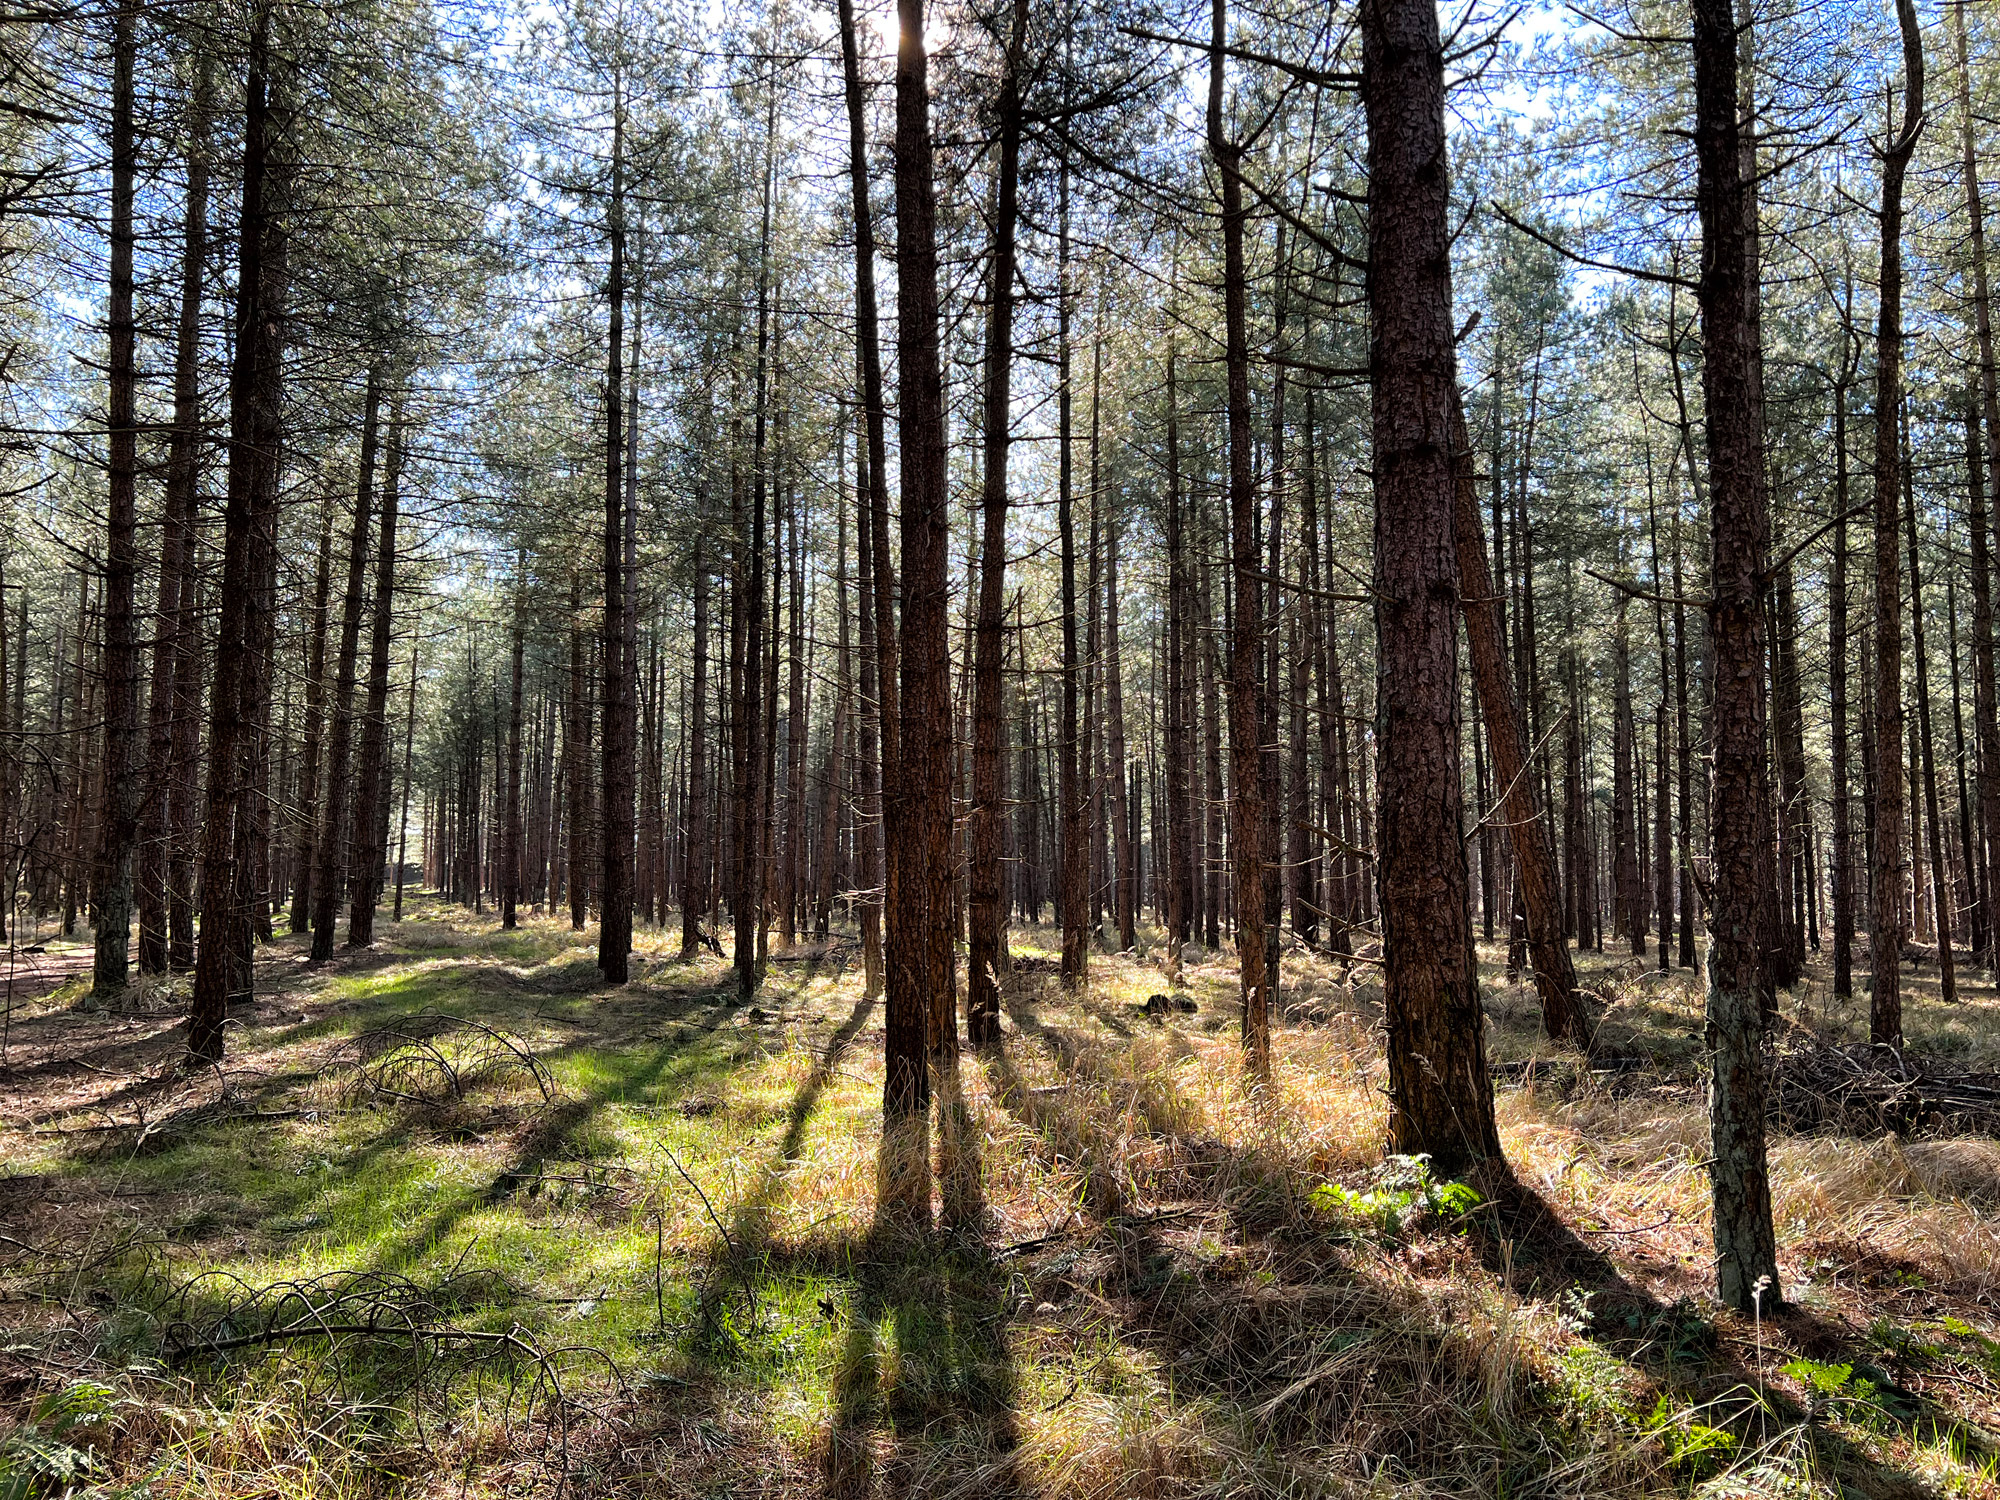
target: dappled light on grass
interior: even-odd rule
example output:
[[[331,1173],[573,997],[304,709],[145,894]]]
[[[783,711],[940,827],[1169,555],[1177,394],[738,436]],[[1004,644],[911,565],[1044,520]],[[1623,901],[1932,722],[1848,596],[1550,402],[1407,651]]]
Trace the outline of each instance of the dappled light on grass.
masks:
[[[364,960],[307,973],[279,943],[221,1078],[169,1079],[172,1027],[45,1004],[20,1018],[2,1212],[15,1430],[73,1448],[95,1481],[171,1495],[633,1494],[767,1493],[1120,1496],[1322,1493],[1621,1495],[1925,1482],[1990,1493],[1991,1457],[1974,1427],[2000,1407],[2000,1335],[1990,1324],[2000,1157],[1990,1138],[1779,1137],[1772,1156],[1781,1246],[1798,1306],[1754,1324],[1711,1303],[1694,986],[1585,958],[1584,979],[1607,997],[1604,1058],[1588,1061],[1538,1038],[1533,997],[1490,974],[1491,1046],[1509,1174],[1435,1184],[1418,1163],[1385,1162],[1379,1000],[1367,973],[1289,952],[1272,1082],[1260,1089],[1241,1067],[1228,955],[1186,969],[1194,1013],[1147,1014],[1160,975],[1140,958],[1097,955],[1088,992],[1066,996],[1043,967],[1057,935],[1017,931],[999,1046],[961,1058],[960,1149],[978,1202],[953,1225],[940,1191],[928,1227],[882,1212],[881,1013],[838,950],[780,964],[747,1001],[714,956],[683,964],[668,934],[641,931],[634,982],[612,991],[590,982],[590,936],[532,918],[511,935],[426,906]],[[88,1376],[112,1394],[59,1435],[38,1406]],[[1787,1006],[1787,1024],[1839,1028],[1810,989]],[[1916,979],[1911,1030],[1934,1023]]]

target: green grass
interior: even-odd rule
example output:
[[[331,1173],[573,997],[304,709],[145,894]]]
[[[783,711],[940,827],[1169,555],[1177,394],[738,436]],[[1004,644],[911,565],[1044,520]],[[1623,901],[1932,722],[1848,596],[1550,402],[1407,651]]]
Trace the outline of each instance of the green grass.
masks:
[[[63,993],[17,1015],[2,1197],[0,1401],[15,1425],[0,1443],[0,1488],[271,1498],[532,1491],[1158,1495],[1347,1493],[1644,1495],[1724,1484],[1890,1494],[1900,1482],[1993,1494],[1994,1330],[1981,1297],[1994,1282],[1995,1240],[1970,1143],[1779,1141],[1773,1155],[1787,1273],[1809,1310],[1754,1326],[1706,1302],[1697,987],[1588,956],[1584,978],[1612,1003],[1607,1028],[1650,1067],[1613,1089],[1539,1038],[1532,994],[1491,977],[1492,1057],[1552,1064],[1500,1093],[1501,1127],[1517,1182],[1413,1189],[1409,1165],[1382,1167],[1378,992],[1369,973],[1290,953],[1273,1087],[1253,1090],[1236,1064],[1234,976],[1226,955],[1187,969],[1196,1013],[1155,1022],[1142,1007],[1166,982],[1147,957],[1099,955],[1082,996],[1026,972],[1010,982],[1004,1047],[961,1064],[984,1216],[954,1231],[910,1232],[875,1215],[882,1014],[840,956],[777,962],[750,1002],[715,957],[683,965],[668,934],[645,932],[633,983],[600,988],[587,935],[535,919],[513,934],[457,909],[422,903],[371,952],[311,970],[289,938],[265,951],[258,1007],[233,1031],[226,1075],[173,1078],[172,989],[151,1016],[72,1011]],[[472,1071],[463,1091],[385,1098],[355,1069],[370,1031],[441,1014],[518,1036],[546,1068],[551,1097],[519,1066]],[[1866,1361],[1895,1400],[1815,1401],[1811,1371]],[[1911,1031],[1990,1048],[1915,984]],[[255,1336],[317,1315],[344,1332],[265,1343]],[[56,1432],[79,1379],[113,1394]],[[1853,1024],[1807,990],[1791,1008],[1822,1027]],[[1048,967],[1056,935],[1024,931],[1012,951]],[[1993,1009],[1991,986],[1967,985],[1968,1008]]]

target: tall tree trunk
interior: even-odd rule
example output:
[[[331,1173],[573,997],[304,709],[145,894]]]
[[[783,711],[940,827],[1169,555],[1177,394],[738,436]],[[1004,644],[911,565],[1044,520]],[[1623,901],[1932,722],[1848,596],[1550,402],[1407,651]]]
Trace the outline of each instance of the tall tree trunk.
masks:
[[[882,917],[884,902],[884,868],[881,733],[883,701],[878,670],[881,659],[877,638],[876,579],[872,517],[872,465],[863,427],[856,444],[857,580],[860,715],[858,727],[858,806],[856,824],[857,861],[862,894],[859,903],[865,997],[872,999],[881,994],[884,982]]]
[[[1680,511],[1677,504],[1672,524],[1672,585],[1676,599],[1674,610],[1674,674],[1677,798],[1680,813],[1677,822],[1677,854],[1680,865],[1678,899],[1678,963],[1691,971],[1699,967],[1694,933],[1696,900],[1694,860],[1694,744],[1690,711],[1687,608],[1680,600],[1682,585]]]
[[[504,796],[505,800],[501,878],[501,924],[504,931],[517,928],[522,878],[522,809],[521,800],[523,680],[524,676],[526,592],[526,551],[517,551],[510,661],[510,683]]]
[[[139,967],[143,973],[163,973],[171,967],[176,867],[182,864],[180,826],[186,819],[178,754],[194,755],[176,744],[180,716],[194,717],[179,688],[186,658],[199,653],[199,644],[192,610],[200,433],[201,298],[208,241],[208,165],[212,67],[205,49],[196,62],[196,78],[187,117],[186,181],[171,432],[167,451],[157,616],[148,711],[148,756],[139,826]],[[292,930],[303,930],[303,910]]]
[[[1979,365],[1978,412],[1983,414],[1985,433],[1983,446],[1976,428],[1968,433],[1969,463],[1977,468],[1990,461],[1996,507],[2000,505],[2000,381],[1996,381],[1989,278],[1986,260],[1982,193],[1976,156],[1964,0],[1955,0],[1951,12],[1956,55],[1962,174],[1968,234],[1967,258],[1972,272],[1976,346]],[[1974,654],[1976,740],[1979,746],[1978,795],[1986,842],[1984,880],[1989,906],[2000,907],[2000,727],[1994,685],[1989,536],[1985,532],[1984,486],[1974,478],[1970,518],[1975,599]],[[1987,956],[1988,966],[2000,971],[2000,910],[1989,909],[1986,924],[1992,946]],[[1977,616],[1985,595],[1983,633]],[[1969,411],[1968,421],[1976,425],[1979,416]]]
[[[1564,871],[1568,913],[1567,926],[1580,951],[1590,945],[1592,915],[1589,876],[1590,852],[1584,789],[1584,764],[1583,707],[1576,654],[1573,612],[1564,631],[1569,643],[1558,657],[1567,702],[1563,722]]]
[[[1212,953],[1221,947],[1224,871],[1224,844],[1227,807],[1222,765],[1222,715],[1218,688],[1220,639],[1214,628],[1213,570],[1205,547],[1198,571],[1197,648],[1200,654],[1206,793],[1203,827],[1202,879],[1204,944]]]
[[[707,822],[709,795],[707,781],[709,626],[709,571],[703,538],[696,536],[692,561],[694,573],[693,587],[692,666],[688,718],[683,730],[688,742],[688,781],[685,795],[681,956],[684,961],[693,959],[706,938],[700,926],[710,884]]]
[[[1780,1300],[1765,1144],[1764,1018],[1768,997],[1769,857],[1760,840],[1770,821],[1766,740],[1764,567],[1769,531],[1755,347],[1746,312],[1750,280],[1739,134],[1736,23],[1730,0],[1693,0],[1698,202],[1704,235],[1700,303],[1713,559],[1709,633],[1713,664],[1714,776],[1710,825],[1713,863],[1707,1011],[1713,1074],[1710,1095],[1714,1226],[1720,1297],[1741,1312]]]
[[[879,785],[893,787],[898,779],[899,751],[897,698],[899,682],[899,653],[895,618],[896,588],[894,563],[889,546],[885,407],[874,260],[876,249],[868,181],[864,105],[852,0],[839,0],[845,105],[849,129],[849,180],[855,241],[855,286],[856,338],[865,434],[866,510],[861,522],[868,530],[873,565],[871,588],[876,635],[878,677],[875,720],[880,736]],[[883,839],[884,879],[896,863],[897,851]]]
[[[420,641],[413,636],[411,650],[410,676],[406,708],[406,726],[403,761],[403,786],[396,860],[396,880],[392,920],[400,924],[403,914],[410,800],[413,781],[413,757]]]
[[[319,834],[313,896],[313,960],[322,961],[332,957],[345,858],[349,851],[353,796],[350,771],[354,742],[353,709],[366,565],[375,492],[382,390],[380,365],[371,362],[366,378],[357,490],[346,560],[347,565],[329,737],[324,815]]]
[[[1061,687],[1058,730],[1058,792],[1061,811],[1058,844],[1058,911],[1062,929],[1060,972],[1065,986],[1080,987],[1088,980],[1088,773],[1079,715],[1084,663],[1079,646],[1073,484],[1073,393],[1071,384],[1069,186],[1067,158],[1059,166],[1058,270],[1057,285],[1058,526],[1061,579]]]
[[[353,847],[349,867],[349,948],[364,948],[372,944],[374,916],[386,861],[386,808],[391,774],[387,717],[390,676],[400,481],[407,451],[401,392],[392,401],[387,457],[376,536],[377,553],[368,685],[361,730],[356,799],[352,820]]]
[[[1287,869],[1285,859],[1285,762],[1281,755],[1277,707],[1281,695],[1283,594],[1282,547],[1287,471],[1285,452],[1286,361],[1290,348],[1286,331],[1288,277],[1287,226],[1282,217],[1277,224],[1273,272],[1273,352],[1268,449],[1270,473],[1268,520],[1264,528],[1266,561],[1259,587],[1270,591],[1262,620],[1264,638],[1261,668],[1259,710],[1265,827],[1262,846],[1267,990],[1273,1005],[1280,1003],[1282,992],[1282,937]]]
[[[1906,538],[1909,550],[1910,598],[1914,676],[1918,710],[1918,730],[1926,825],[1930,829],[1931,882],[1941,998],[1948,1005],[1957,1001],[1952,945],[1953,931],[1951,883],[1946,849],[1949,842],[1940,813],[1929,687],[1922,577],[1913,487],[1906,453],[1903,479]]]
[[[1028,26],[1028,0],[1015,0],[998,103],[999,146],[994,237],[988,291],[989,316],[983,417],[982,534],[973,666],[973,790],[968,905],[969,928],[967,1034],[974,1047],[989,1047],[999,1042],[999,970],[1002,942],[1001,877],[1005,783],[1002,747],[1004,619],[1014,311],[1015,249],[1022,107],[1019,74]]]
[[[273,801],[270,778],[273,702],[272,686],[277,613],[277,556],[278,502],[265,506],[253,539],[253,587],[249,618],[252,651],[244,678],[244,698],[250,716],[247,777],[248,816],[239,821],[237,869],[242,908],[249,918],[238,938],[234,956],[239,972],[241,993],[251,992],[254,944],[273,939],[268,894],[271,885],[270,846]]]
[[[1949,569],[1945,570],[1947,639],[1953,737],[1953,765],[1960,839],[1957,872],[1962,884],[1958,908],[1968,913],[1967,955],[1974,958],[1987,951],[1990,941],[1983,924],[1986,906],[1980,891],[1981,858],[1977,848],[1971,791],[1968,783],[1955,579]]]
[[[568,803],[567,889],[572,931],[584,930],[588,906],[590,716],[586,702],[586,660],[580,568],[573,568],[570,583],[570,658],[565,700],[563,771]]]
[[[798,912],[803,897],[801,863],[806,851],[805,781],[808,711],[806,680],[807,642],[805,616],[803,508],[795,494],[789,502],[791,540],[787,552],[790,595],[787,656],[788,660],[786,754],[787,774],[783,895],[780,911],[780,938],[785,947],[796,944]]]
[[[1903,38],[1905,72],[1901,129],[1882,153],[1880,288],[1876,341],[1876,406],[1874,418],[1875,546],[1875,740],[1878,750],[1874,791],[1875,828],[1871,862],[1875,878],[1871,943],[1871,1040],[1900,1047],[1903,1041],[1900,972],[1909,860],[1904,831],[1904,771],[1900,751],[1903,735],[1900,531],[1901,459],[1898,419],[1901,403],[1902,309],[1902,203],[1904,178],[1922,123],[1924,64],[1913,0],[1898,0],[1897,11]]]
[[[815,938],[823,943],[830,939],[833,904],[841,883],[840,843],[843,805],[846,800],[846,764],[850,735],[850,704],[853,682],[848,601],[848,534],[846,497],[837,492],[845,483],[836,485],[836,552],[834,613],[838,624],[838,650],[835,698],[823,777],[818,884],[815,923]],[[844,451],[836,459],[844,460]]]
[[[1617,932],[1630,940],[1632,956],[1644,958],[1646,933],[1643,892],[1635,817],[1635,777],[1642,773],[1636,765],[1637,745],[1631,693],[1630,650],[1627,606],[1621,594],[1612,645],[1614,688],[1613,862]]]
[[[764,678],[768,480],[767,451],[771,316],[770,243],[773,208],[776,86],[771,87],[767,110],[762,216],[756,294],[756,336],[749,548],[747,562],[740,567],[738,590],[743,643],[736,717],[742,749],[736,776],[734,940],[733,962],[739,990],[746,995],[754,991],[760,977],[758,942],[764,904],[764,778],[766,772]]]
[[[1784,943],[1773,959],[1774,989],[1796,986],[1803,973],[1806,943],[1803,904],[1803,888],[1810,829],[1805,783],[1806,773],[1803,714],[1797,644],[1798,613],[1791,565],[1779,568],[1772,603],[1773,748],[1778,778],[1777,842],[1777,894],[1782,911],[1779,927]]]
[[[323,500],[313,600],[305,702],[305,717],[294,863],[295,868],[288,925],[293,934],[310,931],[312,893],[320,831],[326,696],[326,666],[336,494],[330,487]]]
[[[1168,590],[1166,631],[1166,780],[1168,867],[1163,889],[1168,950],[1167,973],[1173,981],[1181,978],[1183,949],[1189,941],[1197,887],[1193,879],[1192,813],[1189,783],[1190,758],[1188,711],[1192,698],[1185,648],[1192,602],[1187,573],[1178,412],[1177,348],[1173,332],[1168,332],[1166,354],[1166,452],[1168,492],[1165,537],[1168,559]]]
[[[1137,877],[1128,793],[1127,746],[1124,714],[1119,624],[1119,577],[1122,516],[1115,500],[1107,506],[1106,542],[1104,658],[1108,774],[1104,783],[1109,796],[1113,841],[1113,912],[1118,928],[1120,952],[1131,952],[1136,946]]]
[[[1468,872],[1462,831],[1457,632],[1459,573],[1455,528],[1463,422],[1454,418],[1457,394],[1452,322],[1442,41],[1431,0],[1365,0],[1361,12],[1363,102],[1368,126],[1371,394],[1375,496],[1374,575],[1379,682],[1376,852],[1389,1067],[1390,1138],[1396,1152],[1430,1154],[1433,1172],[1454,1177],[1474,1161],[1501,1156],[1487,1071],[1470,921]]]
[[[1549,1036],[1588,1047],[1592,1027],[1578,989],[1573,962],[1563,936],[1561,889],[1548,817],[1537,803],[1535,780],[1506,656],[1502,596],[1488,571],[1469,442],[1454,389],[1453,451],[1462,455],[1455,474],[1455,520],[1456,580],[1466,628],[1467,644],[1492,757],[1497,813],[1507,828],[1514,857],[1518,894],[1526,919],[1531,965]]]
[[[1672,691],[1672,660],[1663,594],[1666,587],[1659,536],[1657,504],[1653,484],[1650,446],[1648,450],[1648,531],[1650,550],[1650,574],[1655,593],[1654,614],[1660,694],[1655,706],[1655,766],[1654,817],[1655,898],[1659,917],[1659,972],[1668,973],[1673,965],[1675,903],[1674,898],[1673,804],[1669,766],[1669,704]]]
[[[95,862],[97,919],[94,937],[93,989],[100,996],[115,994],[128,984],[132,902],[132,852],[137,830],[142,745],[138,693],[140,654],[135,618],[137,555],[137,331],[134,313],[134,207],[136,187],[135,71],[140,0],[119,0],[113,23],[113,74],[107,392],[107,544],[104,591],[103,660],[104,686],[102,770],[104,797]]]
[[[1248,377],[1248,285],[1244,241],[1247,220],[1241,176],[1242,147],[1226,134],[1224,98],[1227,33],[1226,0],[1212,0],[1206,127],[1208,149],[1221,177],[1229,510],[1235,600],[1229,671],[1230,707],[1230,828],[1235,878],[1237,938],[1245,1061],[1256,1076],[1268,1076],[1270,997],[1264,899],[1264,764],[1260,750],[1262,718],[1258,680],[1262,642],[1258,516],[1252,476],[1252,440]]]
[[[631,942],[631,875],[635,765],[635,704],[628,649],[630,625],[625,595],[630,584],[624,564],[626,520],[624,408],[624,341],[626,233],[624,187],[624,108],[622,77],[614,82],[614,130],[611,197],[607,225],[609,248],[607,367],[604,391],[606,419],[603,547],[602,694],[603,703],[600,918],[598,968],[606,984],[623,985],[628,979]]]
[[[284,414],[282,384],[288,278],[291,108],[286,78],[270,73],[270,9],[260,5],[254,22],[246,95],[235,342],[231,374],[231,422],[222,583],[214,667],[206,815],[202,844],[201,943],[196,959],[188,1038],[189,1062],[206,1066],[222,1059],[227,1004],[246,992],[249,928],[238,880],[237,825],[245,814],[246,760],[257,708],[244,697],[255,647],[251,594],[259,580],[257,532],[276,517]]]
[[[1854,343],[1845,339],[1839,378],[1834,383],[1834,565],[1827,584],[1826,631],[1828,635],[1826,674],[1832,706],[1832,815],[1834,819],[1834,993],[1841,998],[1854,994],[1854,809],[1848,786],[1848,509],[1848,384],[1854,375]]]
[[[956,1078],[957,1038],[951,909],[953,880],[952,715],[948,637],[949,523],[937,280],[936,215],[923,0],[898,0],[899,39],[895,79],[895,169],[900,416],[902,601],[899,650],[901,675],[896,766],[885,809],[888,844],[896,850],[889,872],[888,992],[882,1202],[910,1219],[928,1219],[930,1176],[924,1116],[933,1085],[948,1095]]]
[[[1985,832],[1984,898],[1987,904],[1988,967],[2000,966],[2000,875],[2000,715],[1996,715],[1993,612],[1991,594],[1991,565],[1980,421],[1976,408],[1969,404],[1965,415],[1974,610],[1973,660],[1974,670],[1974,710],[1979,820]]]
[[[1320,862],[1312,818],[1315,791],[1310,775],[1311,744],[1307,716],[1315,682],[1319,690],[1318,713],[1326,716],[1324,670],[1322,665],[1323,631],[1319,610],[1323,592],[1318,545],[1317,465],[1314,392],[1308,387],[1304,400],[1302,448],[1299,464],[1301,509],[1298,532],[1304,588],[1296,608],[1290,668],[1291,694],[1288,863],[1294,872],[1292,919],[1295,937],[1308,948],[1316,948],[1319,940]],[[1490,876],[1490,860],[1484,867]]]

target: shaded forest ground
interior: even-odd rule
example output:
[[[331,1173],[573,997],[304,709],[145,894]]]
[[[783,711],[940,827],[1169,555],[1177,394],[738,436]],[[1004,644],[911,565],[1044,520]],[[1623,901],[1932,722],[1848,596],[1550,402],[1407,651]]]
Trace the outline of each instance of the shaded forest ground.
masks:
[[[719,959],[683,965],[653,931],[632,985],[601,989],[591,942],[537,919],[512,935],[455,908],[421,903],[371,951],[313,971],[297,939],[264,950],[258,1005],[237,1015],[225,1070],[180,1078],[179,990],[159,985],[115,1015],[83,1006],[74,952],[56,943],[14,995],[0,1091],[0,1494],[289,1497],[532,1492],[638,1495],[2000,1494],[2000,1146],[1982,1134],[1777,1137],[1772,1165],[1788,1307],[1759,1321],[1718,1311],[1709,1294],[1700,997],[1694,979],[1585,955],[1584,981],[1613,1003],[1603,1031],[1617,1065],[1595,1068],[1539,1039],[1533,995],[1488,972],[1501,1131],[1514,1173],[1458,1187],[1383,1157],[1378,991],[1317,958],[1289,953],[1273,1089],[1253,1096],[1239,1073],[1228,957],[1189,969],[1195,1013],[1148,1016],[1145,1000],[1166,989],[1153,962],[1099,955],[1086,998],[1058,992],[1055,932],[1017,931],[1004,1047],[963,1061],[988,1214],[978,1231],[913,1238],[873,1222],[882,1017],[844,949],[778,955],[755,1003],[739,1003]],[[1917,970],[1908,1019],[1912,1051],[2000,1067],[2000,996],[1980,974],[1948,1009]],[[1834,1008],[1819,968],[1784,1004],[1787,1044],[1865,1036],[1865,1000]]]

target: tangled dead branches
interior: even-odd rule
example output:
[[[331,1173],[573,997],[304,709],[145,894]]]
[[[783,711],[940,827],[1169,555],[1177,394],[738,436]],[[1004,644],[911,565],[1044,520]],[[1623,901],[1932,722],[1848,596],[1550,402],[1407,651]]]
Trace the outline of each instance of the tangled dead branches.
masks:
[[[392,1024],[360,1032],[343,1048],[350,1069],[349,1095],[369,1095],[402,1103],[425,1105],[463,1099],[468,1089],[509,1073],[525,1073],[538,1089],[545,1104],[553,1101],[555,1087],[548,1069],[525,1040],[511,1032],[472,1019],[436,1012],[421,1012]]]
[[[542,1462],[561,1480],[567,1474],[569,1434],[582,1409],[565,1383],[565,1372],[594,1362],[609,1368],[614,1386],[622,1385],[622,1375],[603,1351],[587,1346],[546,1347],[516,1321],[493,1317],[523,1298],[507,1278],[493,1271],[455,1272],[428,1286],[390,1271],[345,1271],[257,1287],[228,1272],[213,1271],[183,1284],[167,1302],[163,1349],[168,1365],[184,1369],[204,1364],[279,1361],[310,1399],[353,1413],[363,1425],[381,1426],[405,1416],[426,1448],[432,1444],[432,1427],[466,1404],[493,1405],[543,1434]]]
[[[1780,1054],[1773,1062],[1770,1099],[1773,1117],[1793,1132],[1856,1134],[2000,1134],[2000,1074],[1952,1070],[1886,1045],[1859,1044],[1844,1046],[1814,1041]]]

